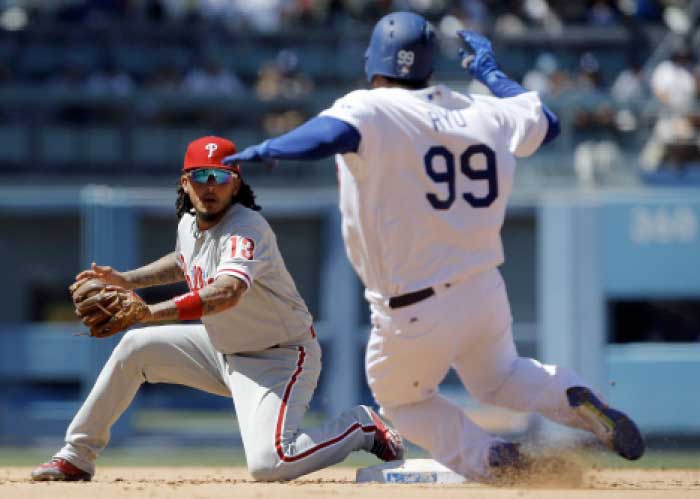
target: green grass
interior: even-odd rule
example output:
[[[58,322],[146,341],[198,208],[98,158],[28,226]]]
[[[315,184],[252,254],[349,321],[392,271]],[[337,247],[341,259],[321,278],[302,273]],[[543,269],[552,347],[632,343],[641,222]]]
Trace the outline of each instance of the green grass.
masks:
[[[125,448],[107,449],[98,461],[99,466],[175,466],[190,467],[245,466],[245,459],[241,449],[194,447],[175,447],[173,448],[141,449],[129,449]],[[673,468],[700,469],[700,450],[651,450],[639,461],[630,462],[604,451],[590,451],[581,452],[581,459],[593,466],[604,468]],[[0,447],[0,467],[15,466],[23,466],[32,467],[48,459],[56,449]],[[340,466],[360,467],[373,465],[379,463],[375,457],[363,452],[357,452],[351,454]],[[414,458],[427,457],[424,453],[412,448],[409,457]]]
[[[107,449],[99,459],[99,466],[239,466],[245,463],[242,452],[219,448],[164,448],[151,450],[141,449],[136,450],[122,449]],[[0,466],[34,466],[47,460],[58,449],[20,448],[13,448],[5,447],[0,449]]]
[[[172,431],[183,431],[189,433],[226,433],[239,434],[238,422],[233,412],[223,411],[171,410],[141,410],[136,412],[133,422],[134,426],[137,430],[145,432]],[[312,427],[321,424],[324,420],[324,416],[317,412],[308,412],[304,417],[304,427]]]
[[[667,468],[700,469],[700,450],[661,450],[649,449],[639,461],[628,461],[619,457],[612,453],[603,451],[599,452],[591,451],[582,452],[582,457],[584,461],[601,468]]]
[[[245,458],[241,449],[235,449],[196,447],[176,447],[172,448],[146,449],[106,449],[98,461],[98,466],[126,466],[209,467],[245,466]],[[19,466],[33,467],[49,459],[57,449],[0,447],[0,467]],[[379,463],[375,457],[363,452],[357,452],[352,454],[340,465],[355,467],[369,466]]]
[[[223,466],[245,466],[245,458],[242,448],[234,447],[187,447],[132,448],[126,447],[108,447],[98,460],[98,466],[202,466],[206,467]],[[191,435],[224,434],[237,435],[239,431],[237,420],[232,412],[222,411],[199,411],[145,410],[136,412],[134,419],[134,428],[148,435],[157,435],[159,431],[176,432],[181,431]],[[0,466],[34,466],[49,459],[60,447],[60,439],[56,439],[57,447],[0,447]],[[363,452],[354,452],[342,464],[346,466],[366,466],[378,463],[375,457]],[[322,423],[323,415],[315,413],[306,413],[304,420],[305,426],[315,426]]]
[[[245,459],[242,449],[237,447],[164,447],[152,448],[118,447],[108,447],[98,461],[98,466],[201,466],[205,467],[228,466],[245,466]],[[232,411],[143,411],[135,413],[134,428],[146,435],[157,435],[159,431],[175,432],[182,431],[190,435],[235,434],[239,432],[237,421]],[[578,454],[581,460],[593,466],[604,468],[675,468],[700,469],[700,450],[650,449],[641,460],[632,462],[624,460],[601,448],[581,450]],[[58,443],[56,447],[28,447],[24,448],[0,447],[0,466],[23,466],[32,467],[50,458],[58,449]],[[365,452],[354,452],[340,465],[355,467],[369,466],[379,463],[375,457]],[[310,427],[320,424],[324,417],[317,413],[306,413],[303,426]],[[409,447],[408,458],[428,457],[424,452],[414,447]]]

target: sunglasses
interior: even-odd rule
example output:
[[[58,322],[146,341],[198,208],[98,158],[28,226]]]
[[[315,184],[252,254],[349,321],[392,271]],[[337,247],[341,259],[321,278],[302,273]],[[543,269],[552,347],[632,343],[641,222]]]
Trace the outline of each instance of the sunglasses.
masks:
[[[194,183],[203,184],[207,184],[210,178],[214,178],[214,183],[218,185],[227,184],[231,182],[235,176],[237,177],[236,173],[228,170],[212,168],[202,168],[194,170],[190,174],[190,178]]]

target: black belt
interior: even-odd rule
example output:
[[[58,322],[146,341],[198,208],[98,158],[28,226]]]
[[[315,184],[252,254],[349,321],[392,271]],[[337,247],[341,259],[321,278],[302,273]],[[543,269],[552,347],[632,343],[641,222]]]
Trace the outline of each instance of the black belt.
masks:
[[[393,309],[409,306],[419,302],[434,295],[435,291],[431,286],[417,291],[393,297],[389,299],[389,307]]]

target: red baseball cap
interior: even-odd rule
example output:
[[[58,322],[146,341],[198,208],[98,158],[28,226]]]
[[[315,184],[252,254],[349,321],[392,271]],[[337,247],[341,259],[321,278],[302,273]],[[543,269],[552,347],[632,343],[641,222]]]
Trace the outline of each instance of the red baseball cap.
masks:
[[[215,136],[205,136],[190,143],[185,154],[183,169],[185,171],[200,168],[216,168],[234,171],[239,173],[240,169],[238,165],[223,165],[222,160],[227,156],[236,153],[236,147],[234,143],[226,139]]]

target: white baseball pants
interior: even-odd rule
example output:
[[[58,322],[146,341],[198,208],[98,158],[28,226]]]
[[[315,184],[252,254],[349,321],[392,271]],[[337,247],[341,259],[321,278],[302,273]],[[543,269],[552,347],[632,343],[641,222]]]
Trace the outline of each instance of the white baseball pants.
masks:
[[[309,339],[299,344],[278,346],[262,351],[223,355],[215,350],[202,325],[172,325],[136,329],[126,333],[103,368],[91,392],[67,430],[66,444],[56,455],[93,474],[97,457],[109,442],[110,428],[129,405],[142,383],[170,383],[184,385],[233,399],[250,474],[257,480],[288,480],[340,462],[353,450],[371,450],[376,427],[366,407],[357,406],[316,428],[301,430],[302,420],[316,387],[321,367],[321,351],[317,340],[309,335]]]
[[[413,305],[396,309],[380,304],[371,304],[373,325],[366,354],[367,378],[375,398],[397,429],[404,437],[430,452],[435,459],[465,477],[478,480],[488,477],[488,449],[499,439],[485,432],[469,419],[461,408],[439,395],[437,389],[450,367],[454,367],[465,387],[473,397],[481,402],[519,411],[538,412],[557,423],[584,429],[577,415],[570,409],[565,392],[570,386],[586,386],[573,371],[555,366],[543,365],[536,360],[518,357],[512,335],[512,318],[504,282],[498,270],[493,269],[464,282],[438,288],[435,295]]]

